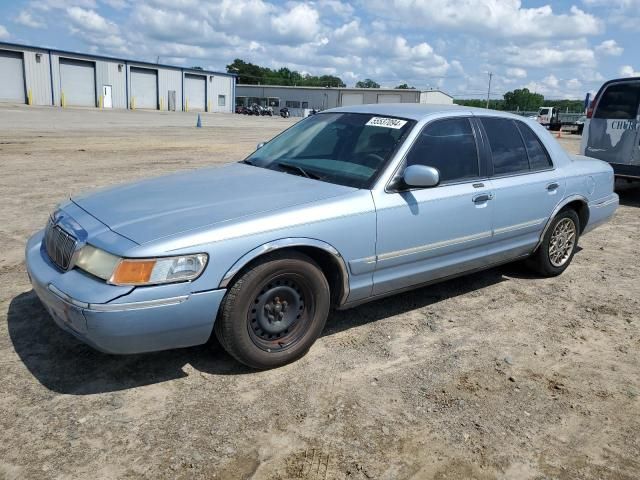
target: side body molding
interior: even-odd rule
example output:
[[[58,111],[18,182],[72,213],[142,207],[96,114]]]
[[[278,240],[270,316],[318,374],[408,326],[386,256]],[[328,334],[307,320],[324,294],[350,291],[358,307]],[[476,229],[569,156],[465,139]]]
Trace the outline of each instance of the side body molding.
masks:
[[[560,211],[563,207],[572,202],[577,200],[582,202],[588,206],[588,202],[587,198],[581,195],[572,195],[565,198],[561,201],[557,205],[548,219],[540,236],[539,240],[534,249],[534,252],[541,245],[545,235],[551,223],[555,217]]]
[[[311,247],[320,249],[330,254],[341,275],[342,283],[342,293],[339,300],[339,306],[343,305],[346,301],[350,290],[348,269],[345,260],[335,247],[325,242],[310,238],[282,238],[264,244],[250,251],[240,258],[224,275],[219,285],[219,288],[227,288],[234,277],[240,270],[250,262],[259,257],[268,253],[285,248],[296,247]]]

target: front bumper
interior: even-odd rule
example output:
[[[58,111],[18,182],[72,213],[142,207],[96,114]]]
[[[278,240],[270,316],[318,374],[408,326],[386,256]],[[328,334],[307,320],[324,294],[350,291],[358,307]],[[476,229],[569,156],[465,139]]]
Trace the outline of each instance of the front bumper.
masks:
[[[123,294],[119,287],[110,286],[77,271],[61,272],[51,263],[41,247],[42,231],[29,240],[26,250],[26,266],[34,290],[58,326],[84,342],[101,351],[114,354],[131,354],[170,349],[203,344],[209,339],[218,310],[226,291],[222,289],[191,293],[187,287],[191,284],[178,284],[174,287],[143,287],[145,295],[134,295],[135,289]],[[78,298],[69,289],[81,291],[84,298]],[[95,291],[96,303],[91,302],[92,285]],[[110,288],[113,288],[113,297],[105,302]],[[73,283],[63,276],[73,274]]]

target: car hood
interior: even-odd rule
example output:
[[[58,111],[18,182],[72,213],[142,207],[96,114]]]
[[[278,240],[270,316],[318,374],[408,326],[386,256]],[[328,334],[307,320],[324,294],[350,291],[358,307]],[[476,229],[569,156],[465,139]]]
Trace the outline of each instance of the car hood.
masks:
[[[71,199],[74,203],[114,231],[139,244],[143,244],[168,236],[225,222],[346,194],[356,189],[244,164],[230,164],[224,166],[179,173],[114,187]]]

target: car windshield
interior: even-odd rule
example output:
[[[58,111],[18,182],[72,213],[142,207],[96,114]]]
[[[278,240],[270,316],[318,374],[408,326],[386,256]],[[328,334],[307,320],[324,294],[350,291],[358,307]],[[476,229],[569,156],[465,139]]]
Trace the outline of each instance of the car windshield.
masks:
[[[257,166],[285,172],[337,184],[359,188],[369,188],[415,122],[411,120],[398,118],[355,113],[320,113],[301,121],[260,148],[247,158],[245,162]]]

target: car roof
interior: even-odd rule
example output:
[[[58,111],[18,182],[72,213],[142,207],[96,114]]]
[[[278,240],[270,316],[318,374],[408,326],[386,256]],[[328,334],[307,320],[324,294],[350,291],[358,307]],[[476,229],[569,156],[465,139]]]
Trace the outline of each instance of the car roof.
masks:
[[[472,115],[485,116],[496,116],[522,119],[522,117],[504,112],[494,110],[456,105],[440,105],[408,103],[386,103],[382,104],[368,104],[340,107],[326,110],[322,113],[360,113],[405,118],[420,121],[433,115],[441,115],[445,116],[449,113],[459,114],[464,113]]]

